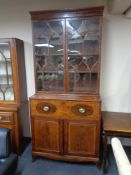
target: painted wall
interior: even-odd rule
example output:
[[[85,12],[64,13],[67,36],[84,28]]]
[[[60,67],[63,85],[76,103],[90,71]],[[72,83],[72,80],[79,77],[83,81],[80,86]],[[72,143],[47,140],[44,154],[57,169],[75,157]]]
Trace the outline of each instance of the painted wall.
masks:
[[[131,95],[130,91],[131,87],[131,71],[130,67],[131,63],[131,31],[130,33],[131,25],[131,20],[128,20],[122,17],[109,15],[105,10],[104,16],[103,33],[102,49],[101,82],[101,87],[102,109],[105,110],[112,111],[131,112]],[[98,6],[106,4],[104,0],[76,0],[74,4],[74,0],[68,0],[64,1],[60,0],[16,0],[8,1],[10,0],[1,0],[0,11],[0,38],[4,38],[13,37],[19,38],[23,40],[25,44],[26,73],[27,79],[28,97],[34,94],[35,88],[34,81],[33,58],[32,39],[31,22],[29,12],[30,11],[49,9],[58,9],[79,8],[83,8],[93,6]],[[23,117],[23,136],[30,136],[29,123],[29,117],[26,121]]]
[[[131,92],[130,94],[131,86],[131,31],[130,33],[131,25],[131,20],[125,18],[120,16],[110,16],[112,15],[105,14],[104,19],[103,33],[102,54],[101,75],[101,86],[102,108],[104,110],[110,111],[125,112],[131,112]]]

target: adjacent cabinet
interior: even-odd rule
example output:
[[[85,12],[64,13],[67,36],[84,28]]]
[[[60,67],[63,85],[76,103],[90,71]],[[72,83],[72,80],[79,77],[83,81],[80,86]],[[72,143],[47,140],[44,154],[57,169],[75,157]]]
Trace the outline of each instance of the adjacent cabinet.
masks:
[[[99,95],[100,64],[101,36],[103,7],[97,7],[93,8],[72,10],[44,11],[31,12],[33,31],[34,59],[36,92],[30,99],[31,128],[32,130],[32,157],[39,156],[60,160],[79,161],[91,161],[97,163],[99,162],[100,136],[101,110],[101,103]]]
[[[15,38],[10,38],[6,39],[0,39],[0,127],[4,127],[12,129],[11,130],[11,138],[13,150],[17,153],[20,153],[21,149],[20,138],[20,126],[21,128],[20,122],[20,118],[25,117],[26,113],[25,109],[26,109],[27,104],[26,83],[25,68],[24,55],[24,46],[23,41],[20,40]]]

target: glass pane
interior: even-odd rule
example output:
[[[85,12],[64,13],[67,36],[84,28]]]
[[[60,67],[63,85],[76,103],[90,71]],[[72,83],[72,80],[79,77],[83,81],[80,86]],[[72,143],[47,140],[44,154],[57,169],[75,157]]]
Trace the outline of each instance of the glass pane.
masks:
[[[68,63],[69,77],[69,91],[84,92],[89,92],[91,93],[96,92],[97,83],[98,73],[98,56],[93,56],[93,55],[91,56],[82,56],[84,57],[79,56],[75,56],[69,57]]]
[[[12,100],[10,101],[14,100],[13,81],[12,78],[12,66],[11,62],[10,51],[9,44],[7,43],[0,43],[0,100]]]
[[[62,25],[64,24],[63,20],[59,21],[51,21],[40,23],[35,23],[34,26],[34,35],[35,53],[36,73],[36,78],[37,90],[40,91],[44,90],[49,91],[63,91],[64,89],[64,62],[63,41],[64,43],[63,30],[64,26]]]
[[[68,51],[67,49],[68,55],[68,71],[69,79],[68,83],[69,91],[72,92],[76,92],[95,93],[97,89],[98,69],[98,65],[99,45],[99,19],[97,18],[93,18],[91,19],[70,19],[66,21],[67,31],[67,43]]]
[[[83,55],[95,53],[98,54],[99,48],[98,37],[99,39],[99,21],[96,17],[94,20],[94,18],[92,19],[83,19],[71,20],[67,20],[66,23],[68,35],[68,53],[71,54],[81,54]]]

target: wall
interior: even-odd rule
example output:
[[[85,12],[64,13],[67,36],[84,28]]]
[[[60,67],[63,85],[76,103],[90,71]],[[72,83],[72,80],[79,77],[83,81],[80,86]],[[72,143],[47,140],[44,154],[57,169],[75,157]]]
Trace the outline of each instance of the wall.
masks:
[[[125,18],[120,16],[113,16],[106,14],[105,15],[104,19],[103,34],[102,54],[101,75],[101,86],[102,108],[104,110],[110,111],[131,112],[131,92],[130,94],[131,86],[131,35],[131,31],[130,33],[131,25],[131,20]]]
[[[131,113],[131,59],[131,27],[131,18],[130,20],[125,18],[126,17],[118,16],[114,16],[110,15],[105,12],[103,30],[102,54],[101,67],[101,82],[100,87],[102,102],[102,110],[108,111],[121,112],[127,112]],[[120,139],[122,143],[122,144],[129,145],[131,146],[131,139],[121,138]],[[109,142],[110,144],[110,140],[109,138]]]
[[[131,27],[131,21],[127,20],[122,17],[108,15],[105,10],[103,29],[102,53],[101,80],[101,87],[102,109],[105,110],[112,111],[131,112],[131,95],[130,91],[131,87],[131,71],[130,67],[131,63],[131,39],[130,41],[131,35],[130,29]],[[98,6],[106,4],[104,0],[76,0],[74,4],[74,0],[36,0],[11,0],[13,1],[5,0],[0,0],[1,3],[0,8],[0,38],[9,37],[16,37],[24,40],[25,46],[26,71],[27,78],[28,98],[34,93],[35,89],[34,81],[33,58],[32,39],[31,22],[30,18],[29,11],[49,9],[58,9],[79,8],[83,8],[91,6]],[[23,119],[23,136],[30,136],[29,123],[29,119],[27,120]]]

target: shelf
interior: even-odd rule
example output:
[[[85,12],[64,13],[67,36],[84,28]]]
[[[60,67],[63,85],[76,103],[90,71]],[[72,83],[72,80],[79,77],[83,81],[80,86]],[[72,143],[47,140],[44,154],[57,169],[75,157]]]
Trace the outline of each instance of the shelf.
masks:
[[[73,56],[98,56],[99,54],[99,52],[92,52],[88,53],[78,54],[72,54],[68,53],[69,57],[70,55]]]
[[[55,73],[64,72],[64,70],[60,70],[56,71],[45,71],[42,73],[41,71],[37,71],[37,75],[38,74],[51,73]]]
[[[88,41],[89,42],[98,42],[100,40],[98,39],[86,39],[82,41],[77,41],[74,39],[69,39],[68,41],[68,45],[77,44],[85,44],[83,43]]]
[[[99,52],[92,52],[88,53],[79,54],[73,53],[75,54],[71,53],[67,53],[68,56],[98,56],[99,54]],[[35,57],[40,57],[49,56],[47,57],[52,56],[63,56],[64,58],[64,54],[62,53],[63,54],[59,54],[53,53],[55,54],[51,53],[53,54],[35,54]]]
[[[99,37],[100,36],[99,31],[94,32],[88,31],[90,32],[85,32],[87,33],[83,36],[87,38],[84,38],[84,41],[90,40],[88,41],[100,40],[96,38],[95,39],[92,37]],[[63,35],[63,40],[64,38],[64,34],[62,35],[60,35],[61,36],[56,38],[55,36],[53,39],[53,36],[51,41],[50,39],[51,42],[50,43],[54,45],[63,45],[62,41],[61,43],[58,43],[58,40],[61,40],[61,38]],[[75,44],[77,39],[77,42],[81,43],[81,40],[82,36],[81,34],[78,38],[74,37],[73,39],[73,33],[77,31],[73,31],[72,36],[72,38],[68,38],[68,42],[70,39],[70,41],[74,41],[75,39]],[[38,37],[40,36],[36,35],[34,36],[34,40],[38,40],[45,39],[45,36],[41,37],[43,36]],[[88,37],[87,35],[88,33]],[[37,47],[36,45],[35,47]]]
[[[0,86],[7,86],[12,87],[14,85],[12,84],[0,84]]]
[[[53,53],[55,54],[35,54],[36,57],[40,57],[49,56],[64,56],[64,54],[63,53],[59,54]]]
[[[91,71],[93,72],[87,71],[68,71],[68,73],[99,73],[96,71]],[[46,73],[56,73],[63,72],[64,74],[64,69],[63,71],[59,70],[61,71],[44,71],[43,74]],[[37,70],[38,75],[39,74],[41,73],[42,74],[39,70],[39,73]]]
[[[12,77],[12,74],[7,74],[9,75],[4,74],[0,74],[0,77],[9,77],[7,76]]]
[[[77,73],[75,74],[81,73],[85,73],[86,75],[86,73],[90,74],[94,73],[97,74],[99,72],[93,71],[89,72],[91,71],[68,71],[68,73],[73,73],[73,74]]]
[[[62,73],[63,72],[64,74],[64,70],[60,70],[58,71],[45,71],[42,73],[57,73],[61,72]]]
[[[0,63],[6,63],[4,62],[11,63],[11,59],[7,60],[0,60]]]

